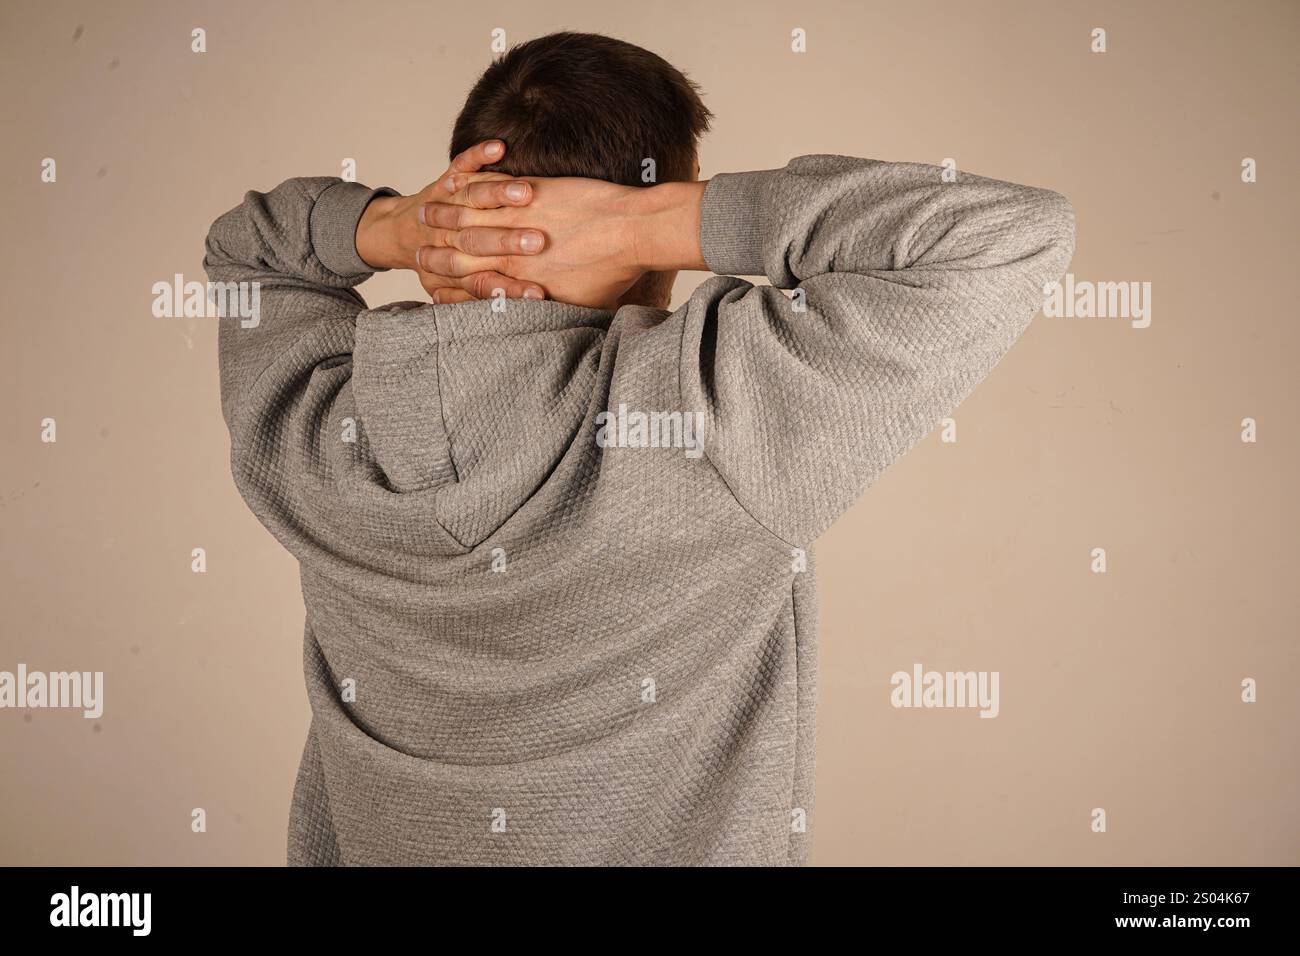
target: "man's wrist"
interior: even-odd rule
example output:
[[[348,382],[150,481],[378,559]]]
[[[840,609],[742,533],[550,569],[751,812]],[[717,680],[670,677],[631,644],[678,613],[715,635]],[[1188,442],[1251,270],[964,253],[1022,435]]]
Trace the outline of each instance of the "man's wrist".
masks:
[[[700,245],[700,219],[702,199],[708,183],[701,181],[665,183],[638,191],[638,213],[635,218],[633,241],[638,268],[646,271],[663,272],[688,270],[707,271]]]
[[[378,195],[368,204],[357,223],[355,242],[357,254],[367,265],[376,270],[409,267],[409,263],[400,262],[400,249],[394,229],[394,220],[389,214],[403,199],[399,196]]]

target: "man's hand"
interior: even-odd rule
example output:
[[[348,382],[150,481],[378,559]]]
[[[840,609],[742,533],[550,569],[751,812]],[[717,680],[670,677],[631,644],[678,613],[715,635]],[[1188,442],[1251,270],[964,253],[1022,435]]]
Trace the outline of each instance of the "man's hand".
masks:
[[[498,173],[479,173],[482,166],[501,161],[506,147],[499,141],[485,141],[457,156],[443,175],[415,196],[376,197],[363,212],[355,237],[358,255],[373,268],[414,268],[434,302],[445,303],[490,297],[498,287],[510,298],[543,298],[546,290],[535,282],[505,275],[489,266],[454,276],[421,261],[420,251],[426,247],[440,247],[477,256],[530,256],[542,250],[545,238],[536,230],[512,227],[478,226],[471,228],[450,228],[434,225],[435,219],[446,221],[452,218],[438,211],[467,208],[474,203],[477,210],[527,206],[534,196],[531,184]],[[475,175],[475,189],[464,189],[467,175]]]
[[[488,284],[475,278],[480,275],[505,276],[543,286],[551,299],[610,308],[645,271],[707,270],[699,245],[700,205],[707,182],[669,183],[647,188],[629,187],[596,180],[573,178],[522,178],[531,188],[532,200],[522,206],[492,202],[499,174],[455,173],[447,185],[456,189],[453,201],[425,207],[428,222],[458,239],[430,244],[418,252],[422,269],[467,283],[464,287],[481,294]],[[498,246],[498,235],[527,232],[526,226],[546,237],[541,251],[522,253]]]

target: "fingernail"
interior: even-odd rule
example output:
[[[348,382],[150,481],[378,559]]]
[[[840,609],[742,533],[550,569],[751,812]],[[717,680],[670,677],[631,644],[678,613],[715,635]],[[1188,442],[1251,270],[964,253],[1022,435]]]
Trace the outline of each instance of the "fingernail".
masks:
[[[506,194],[509,199],[513,201],[519,201],[527,198],[528,186],[522,183],[512,183],[506,187]]]
[[[418,210],[418,218],[420,223],[427,226],[428,224],[426,220],[426,206],[422,204]]]
[[[422,248],[416,250],[415,257],[416,266],[418,270],[423,271],[423,268],[421,262],[421,256]]]
[[[447,178],[444,182],[447,191],[452,193],[456,192],[457,187],[456,184],[457,181],[455,175]]]
[[[543,295],[541,291],[535,288],[530,287],[524,291],[523,298],[539,300],[543,298]]]
[[[499,142],[491,142],[485,148],[485,153],[490,157],[496,157],[502,152],[502,144]]]
[[[525,232],[520,239],[520,246],[522,251],[530,253],[536,252],[541,249],[543,242],[543,237],[540,233],[534,232]]]

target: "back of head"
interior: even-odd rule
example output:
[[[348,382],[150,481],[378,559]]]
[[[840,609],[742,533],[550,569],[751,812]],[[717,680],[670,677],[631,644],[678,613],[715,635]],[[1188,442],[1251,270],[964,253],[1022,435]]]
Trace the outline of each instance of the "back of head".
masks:
[[[712,118],[693,82],[658,55],[629,43],[601,35],[565,32],[548,35],[518,45],[490,65],[475,84],[455,124],[450,149],[451,157],[486,139],[501,139],[508,145],[505,161],[488,169],[519,176],[579,176],[634,186],[696,179],[697,144]],[[646,159],[654,160],[653,179],[648,183],[643,175]]]

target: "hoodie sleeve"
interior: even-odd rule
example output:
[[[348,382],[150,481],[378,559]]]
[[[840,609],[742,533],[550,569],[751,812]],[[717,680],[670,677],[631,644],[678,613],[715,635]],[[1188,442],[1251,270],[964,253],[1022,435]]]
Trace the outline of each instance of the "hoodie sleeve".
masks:
[[[704,452],[745,510],[790,545],[803,546],[821,534],[885,469],[963,401],[1023,332],[1045,298],[1045,286],[1060,279],[1074,251],[1073,209],[1060,194],[962,173],[956,182],[943,182],[940,167],[820,155],[800,157],[781,170],[720,175],[711,180],[702,203],[701,244],[706,263],[719,275],[767,275],[772,288],[721,278],[704,283],[687,304],[681,370],[682,407],[707,412]]]
[[[219,359],[223,413],[237,446],[242,434],[276,434],[275,419],[284,420],[315,366],[348,351],[349,329],[366,303],[353,288],[375,272],[355,252],[355,229],[363,211],[376,194],[397,195],[392,189],[373,189],[335,178],[291,178],[267,193],[248,192],[241,204],[215,220],[207,237],[204,264],[211,285],[247,284],[241,302],[252,302],[251,315],[232,315],[219,319]],[[247,428],[256,420],[261,428]]]

